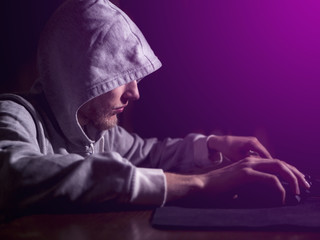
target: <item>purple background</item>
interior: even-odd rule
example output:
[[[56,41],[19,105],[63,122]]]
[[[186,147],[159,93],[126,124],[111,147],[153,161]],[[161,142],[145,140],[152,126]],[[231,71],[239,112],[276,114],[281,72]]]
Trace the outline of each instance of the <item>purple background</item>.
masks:
[[[241,135],[255,135],[267,146],[275,157],[283,159],[309,171],[318,171],[320,165],[318,157],[320,152],[319,141],[319,123],[320,113],[319,109],[320,49],[320,5],[318,1],[226,0],[194,0],[156,1],[140,0],[125,4],[124,8],[140,27],[163,63],[163,68],[140,84],[142,98],[135,108],[135,127],[143,136],[183,136],[191,131],[199,131],[207,134],[212,132],[217,133]],[[141,115],[147,120],[142,122]]]
[[[320,129],[319,125],[320,113],[319,108],[320,44],[320,3],[315,0],[287,0],[163,0],[159,1],[141,0],[120,0],[120,5],[138,25],[164,65],[160,70],[143,80],[140,85],[141,98],[126,114],[123,123],[144,137],[182,137],[191,132],[213,133],[257,136],[270,150],[275,157],[291,162],[306,171],[319,173],[320,165],[318,157],[320,153],[319,141]],[[33,63],[37,36],[46,18],[60,1],[33,1],[16,1],[9,6],[11,10],[18,6],[20,11],[4,15],[3,28],[9,33],[2,44],[6,64],[2,66],[6,87],[10,83],[20,82],[19,91],[34,72]]]

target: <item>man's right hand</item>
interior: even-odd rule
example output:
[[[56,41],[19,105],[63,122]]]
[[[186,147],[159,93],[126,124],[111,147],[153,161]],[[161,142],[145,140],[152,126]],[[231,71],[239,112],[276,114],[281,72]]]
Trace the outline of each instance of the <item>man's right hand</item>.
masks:
[[[177,203],[191,198],[201,206],[202,201],[211,201],[215,206],[215,201],[223,196],[232,196],[232,194],[237,194],[237,190],[245,186],[251,186],[253,184],[266,194],[272,195],[272,201],[279,205],[285,204],[286,191],[282,185],[281,180],[285,181],[289,184],[291,193],[296,194],[300,194],[300,188],[308,188],[310,187],[303,174],[293,166],[283,161],[275,159],[264,159],[256,157],[248,157],[225,167],[205,173],[196,175],[182,175],[170,173],[166,173],[167,183],[167,203]],[[259,194],[254,191],[249,194],[253,195],[252,199],[256,199],[253,194]]]

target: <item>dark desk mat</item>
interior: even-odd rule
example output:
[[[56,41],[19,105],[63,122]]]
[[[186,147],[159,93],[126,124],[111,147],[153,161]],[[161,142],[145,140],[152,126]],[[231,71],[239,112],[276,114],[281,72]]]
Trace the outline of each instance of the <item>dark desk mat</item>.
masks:
[[[295,206],[286,206],[270,208],[240,209],[214,209],[171,207],[167,207],[157,208],[154,212],[151,221],[152,226],[158,228],[173,228],[188,229],[192,228],[207,229],[215,229],[219,230],[224,229],[253,229],[295,230],[293,231],[302,230],[320,231],[320,198],[312,198],[314,199],[309,199]]]

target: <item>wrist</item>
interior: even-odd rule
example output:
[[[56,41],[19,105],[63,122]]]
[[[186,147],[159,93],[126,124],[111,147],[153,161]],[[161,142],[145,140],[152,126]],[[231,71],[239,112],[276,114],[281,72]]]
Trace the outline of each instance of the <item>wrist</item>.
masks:
[[[205,183],[205,178],[201,175],[185,175],[169,173],[165,173],[167,184],[167,199],[166,203],[171,203],[180,202],[195,196],[204,189]]]

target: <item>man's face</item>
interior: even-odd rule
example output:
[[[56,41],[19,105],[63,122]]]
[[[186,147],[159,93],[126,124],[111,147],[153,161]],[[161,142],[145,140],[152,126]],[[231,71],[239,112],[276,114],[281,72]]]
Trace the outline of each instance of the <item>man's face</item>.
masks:
[[[97,129],[103,131],[112,128],[118,123],[117,114],[121,113],[131,100],[136,100],[140,98],[136,80],[124,85],[120,86],[112,90],[93,99],[86,103],[79,109],[77,117],[79,122],[82,127],[90,123],[94,125]]]

